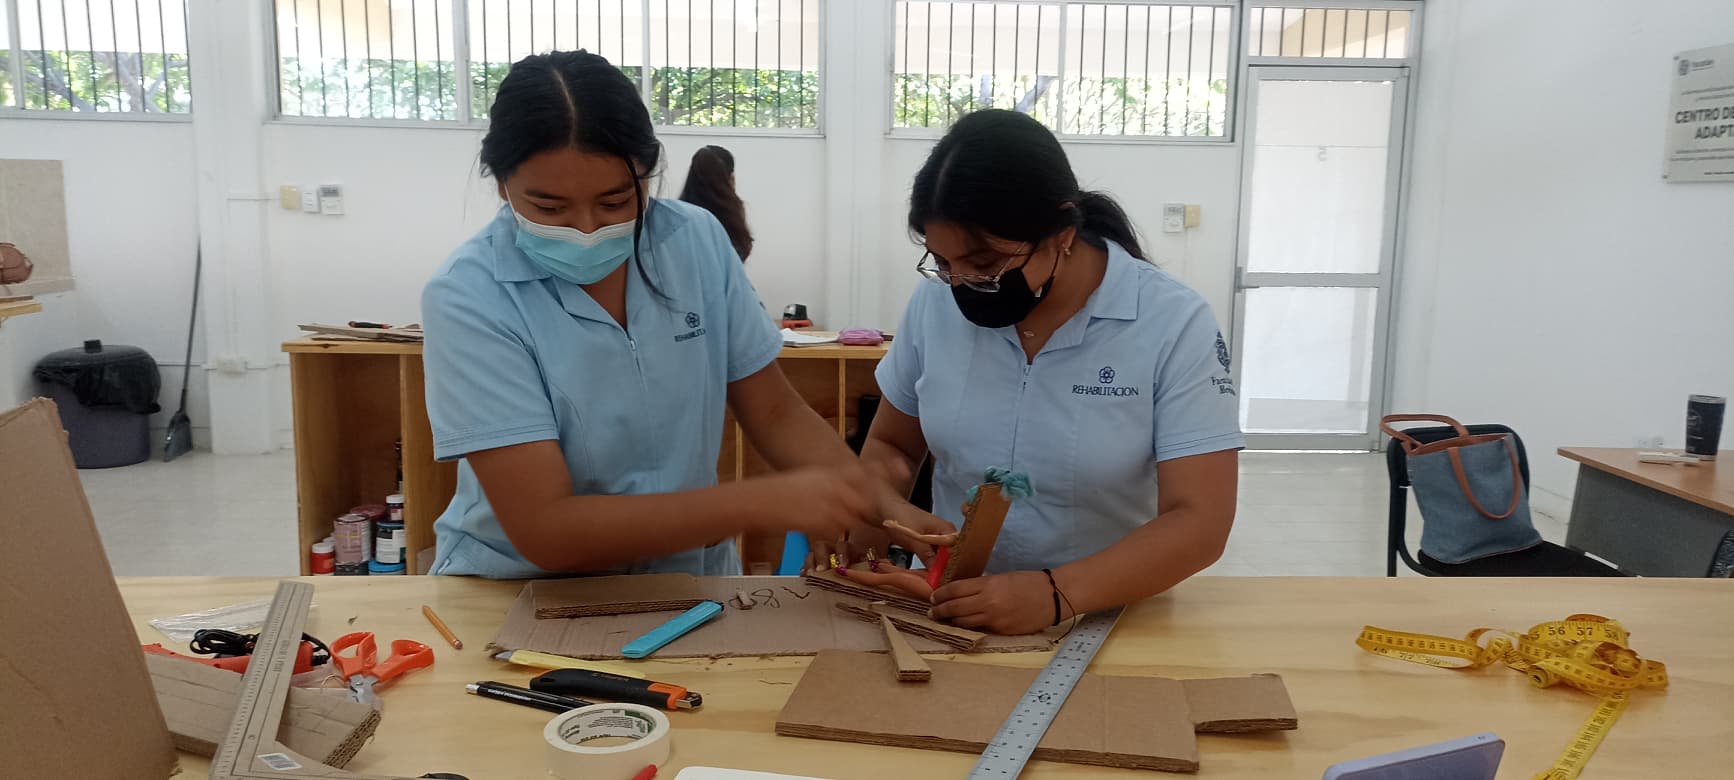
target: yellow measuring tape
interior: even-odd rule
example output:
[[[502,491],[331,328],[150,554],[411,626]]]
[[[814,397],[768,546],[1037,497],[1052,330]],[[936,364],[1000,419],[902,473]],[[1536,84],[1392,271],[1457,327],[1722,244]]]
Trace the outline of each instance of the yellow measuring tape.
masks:
[[[1536,687],[1545,688],[1561,683],[1601,697],[1595,710],[1551,768],[1536,775],[1534,780],[1570,780],[1576,778],[1626,705],[1628,692],[1638,688],[1666,688],[1668,681],[1665,664],[1643,659],[1628,647],[1628,634],[1617,621],[1591,614],[1573,614],[1562,620],[1538,624],[1523,633],[1491,628],[1477,628],[1461,640],[1440,636],[1393,631],[1366,625],[1355,643],[1368,652],[1385,657],[1447,669],[1477,669],[1499,662],[1527,676]]]

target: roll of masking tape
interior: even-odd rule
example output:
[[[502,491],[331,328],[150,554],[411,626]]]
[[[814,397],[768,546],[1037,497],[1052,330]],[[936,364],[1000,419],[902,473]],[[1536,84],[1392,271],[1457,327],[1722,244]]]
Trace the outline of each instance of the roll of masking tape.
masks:
[[[670,723],[661,711],[636,704],[619,703],[590,705],[554,716],[544,729],[549,773],[562,780],[630,780],[648,765],[664,765],[671,753]],[[606,738],[631,740],[623,743],[592,746],[585,743]]]

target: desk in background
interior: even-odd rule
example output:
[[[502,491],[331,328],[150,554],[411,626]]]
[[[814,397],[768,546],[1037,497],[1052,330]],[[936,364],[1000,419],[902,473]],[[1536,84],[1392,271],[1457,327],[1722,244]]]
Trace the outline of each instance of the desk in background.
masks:
[[[1299,714],[1299,731],[1255,735],[1200,735],[1201,778],[1315,780],[1332,763],[1494,730],[1508,743],[1500,779],[1526,780],[1552,764],[1593,708],[1595,697],[1562,688],[1536,690],[1523,675],[1502,667],[1459,672],[1376,658],[1353,645],[1362,624],[1456,636],[1483,625],[1520,630],[1576,612],[1591,611],[1622,620],[1638,653],[1667,663],[1673,684],[1665,692],[1640,691],[1589,763],[1583,780],[1630,778],[1726,778],[1734,764],[1734,581],[1657,579],[1237,578],[1204,576],[1129,609],[1094,662],[1092,672],[1186,678],[1281,673]],[[381,693],[386,705],[378,732],[347,769],[414,777],[426,772],[457,772],[476,780],[543,777],[543,712],[469,696],[463,684],[488,678],[522,685],[535,672],[492,661],[483,650],[523,584],[452,577],[318,577],[308,632],[327,640],[356,629],[424,642],[436,650],[434,666],[408,674]],[[976,758],[971,755],[777,737],[773,723],[810,659],[790,657],[643,661],[644,673],[703,693],[703,710],[671,713],[674,755],[660,776],[670,778],[684,766],[709,765],[851,780],[881,780],[889,771],[909,780],[964,777]],[[119,586],[142,642],[160,639],[147,620],[272,595],[276,579],[122,578]],[[1184,777],[1037,762],[1033,777]],[[453,652],[419,613],[423,602],[433,606],[467,646]],[[987,654],[969,661],[1035,667],[1045,663],[1049,654]],[[207,760],[182,754],[186,777],[204,777]]]
[[[1639,463],[1637,448],[1560,448],[1559,454],[1580,464],[1566,541],[1568,547],[1604,558],[1626,572],[1644,576],[1704,577],[1722,536],[1734,528],[1734,452],[1723,452],[1720,460],[1693,466]]]
[[[331,533],[332,520],[355,505],[381,502],[396,489],[398,462],[394,444],[400,441],[406,532],[412,574],[426,572],[423,553],[435,545],[433,524],[456,490],[456,464],[434,462],[432,434],[425,403],[425,385],[421,344],[331,341],[302,338],[282,344],[290,359],[299,526],[297,557],[303,574],[309,574],[307,547]],[[844,436],[855,426],[860,396],[878,393],[873,371],[888,348],[829,345],[783,349],[779,363],[799,395]],[[718,468],[719,483],[736,480],[771,470],[743,437],[731,414],[726,418]],[[749,570],[754,562],[776,564],[781,555],[781,536],[743,538],[743,566]]]

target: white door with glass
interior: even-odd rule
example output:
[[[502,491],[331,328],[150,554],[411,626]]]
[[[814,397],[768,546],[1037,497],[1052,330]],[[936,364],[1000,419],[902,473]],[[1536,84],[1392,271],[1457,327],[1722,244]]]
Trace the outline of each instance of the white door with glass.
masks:
[[[1249,67],[1235,301],[1235,349],[1241,425],[1252,448],[1368,450],[1377,446],[1376,421],[1382,411],[1407,89],[1406,68],[1278,67]]]

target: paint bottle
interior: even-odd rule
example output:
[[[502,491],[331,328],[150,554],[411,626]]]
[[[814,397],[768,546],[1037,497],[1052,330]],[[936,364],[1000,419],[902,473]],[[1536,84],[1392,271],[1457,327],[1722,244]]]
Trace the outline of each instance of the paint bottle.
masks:
[[[378,574],[402,574],[405,562],[404,552],[406,545],[402,494],[394,494],[387,497],[385,507],[385,516],[374,523],[374,553],[369,571]]]
[[[366,515],[352,512],[340,516],[334,523],[333,543],[334,547],[334,574],[351,576],[368,574],[367,566],[372,554],[372,524]]]
[[[313,575],[328,575],[333,574],[335,565],[334,544],[332,539],[328,538],[311,544],[309,560],[310,570]]]

